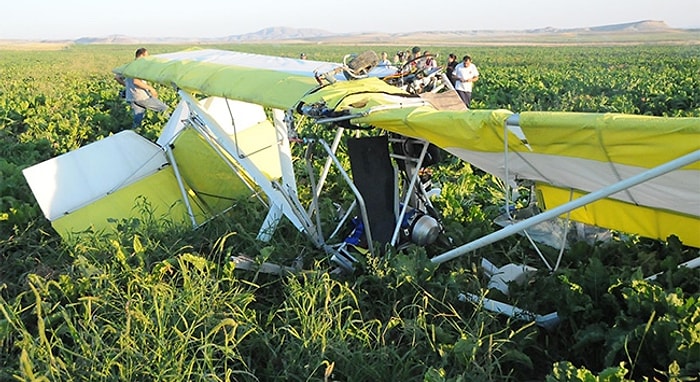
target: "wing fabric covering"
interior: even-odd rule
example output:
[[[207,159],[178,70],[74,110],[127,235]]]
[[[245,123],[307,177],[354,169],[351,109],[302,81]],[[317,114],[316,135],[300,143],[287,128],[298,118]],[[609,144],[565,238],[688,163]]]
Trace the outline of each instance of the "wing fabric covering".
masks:
[[[135,218],[199,226],[216,215],[232,208],[236,202],[248,197],[256,191],[253,181],[235,165],[234,155],[248,156],[265,178],[276,179],[281,176],[279,153],[276,149],[277,139],[274,126],[266,118],[262,107],[214,98],[201,100],[201,106],[209,111],[225,126],[229,126],[214,142],[186,121],[169,131],[165,146],[171,149],[172,160],[161,147],[130,131],[124,131],[63,155],[38,164],[24,170],[24,174],[44,214],[59,234],[64,237],[86,231],[105,232],[118,229],[121,221]],[[235,142],[236,152],[225,152],[217,142]],[[237,128],[233,129],[229,109],[237,112]],[[177,110],[172,114],[184,117]],[[183,102],[178,109],[187,107]],[[178,175],[182,183],[182,190],[178,181]]]
[[[131,131],[124,131],[78,149],[24,169],[23,173],[45,217],[52,221],[83,207],[104,195],[110,194],[119,189],[158,171],[167,161],[160,147]],[[130,150],[123,150],[126,146]]]
[[[547,168],[546,164],[564,160],[573,171],[569,173],[560,170],[557,179],[537,179],[540,198],[545,208],[553,208],[581,195],[583,191],[592,191],[668,162],[684,155],[700,150],[700,118],[668,118],[611,114],[592,114],[531,112],[521,114],[520,124],[534,150],[543,153],[541,159],[531,154],[533,164]],[[673,233],[687,245],[700,247],[700,161],[690,165],[661,176],[600,201],[588,205],[572,212],[572,219],[586,223],[664,240]]]
[[[189,92],[227,98],[285,110],[294,106],[296,102],[308,92],[319,85],[314,77],[314,69],[330,65],[328,63],[216,50],[192,50],[181,52],[150,56],[133,61],[114,70],[115,73],[131,77],[136,77],[170,86],[174,85],[178,88]]]
[[[86,230],[103,231],[113,228],[119,220],[134,217],[146,218],[146,213],[153,217],[169,216],[177,222],[187,216],[175,178],[163,152],[159,147],[131,131],[124,131],[60,156],[38,164],[24,170],[24,174],[47,219],[51,221],[54,228],[63,237]]]
[[[154,154],[162,165],[120,177],[115,176],[121,172],[114,170],[123,167],[117,158],[110,163],[105,155],[112,147],[123,156],[131,158],[132,146],[123,144],[123,139],[112,139],[121,135],[132,135],[152,144],[129,130],[85,146],[64,156],[40,163],[36,169],[31,169],[25,176],[32,187],[45,187],[47,197],[40,205],[49,203],[49,211],[63,207],[61,214],[46,215],[57,232],[64,238],[84,231],[107,232],[119,229],[118,225],[125,219],[156,220],[178,225],[184,224],[189,225],[200,225],[215,215],[228,209],[239,199],[251,193],[239,177],[229,169],[225,163],[200,135],[190,128],[186,128],[172,141],[173,153],[185,185],[185,193],[192,208],[192,214],[188,211],[173,168],[159,149]],[[81,177],[70,177],[72,185],[80,189],[81,185],[90,183],[112,174],[111,180],[117,182],[110,189],[102,188],[92,192],[83,187],[82,198],[77,203],[63,204],[63,194],[73,191],[74,187],[66,187],[56,179],[66,180],[68,171],[79,173]],[[49,166],[56,168],[60,176],[49,178],[45,169]],[[102,162],[101,166],[94,166],[95,161]],[[41,178],[45,178],[41,184],[37,181]],[[200,170],[206,168],[206,173]]]

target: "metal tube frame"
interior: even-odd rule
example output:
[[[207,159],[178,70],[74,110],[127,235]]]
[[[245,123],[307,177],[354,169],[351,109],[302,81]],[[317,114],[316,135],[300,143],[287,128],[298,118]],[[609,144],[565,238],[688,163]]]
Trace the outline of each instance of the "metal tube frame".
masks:
[[[314,209],[318,210],[318,195],[320,195],[320,190],[315,189],[317,186],[313,176],[313,169],[311,165],[311,151],[313,143],[319,143],[327,153],[328,157],[333,163],[339,171],[339,172],[355,196],[365,230],[365,235],[368,247],[368,249],[372,255],[376,255],[373,244],[372,236],[365,203],[363,198],[359,191],[354,184],[352,180],[339,161],[332,150],[324,140],[320,139],[311,139],[307,141],[309,145],[306,152],[305,159],[306,157],[308,171],[311,178],[312,192],[313,197],[311,202],[315,205]],[[320,230],[320,218],[318,212],[317,214],[318,224]]]

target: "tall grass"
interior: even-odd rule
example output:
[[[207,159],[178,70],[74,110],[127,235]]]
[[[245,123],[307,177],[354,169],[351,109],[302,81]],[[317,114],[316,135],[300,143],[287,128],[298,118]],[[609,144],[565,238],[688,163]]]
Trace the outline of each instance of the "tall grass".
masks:
[[[84,256],[76,257],[71,271],[55,280],[48,280],[35,275],[28,276],[30,290],[18,296],[13,304],[3,301],[2,310],[8,329],[3,335],[10,354],[20,353],[22,377],[44,376],[52,380],[75,380],[101,378],[127,380],[217,380],[227,375],[250,374],[237,349],[238,344],[255,330],[255,313],[247,307],[254,299],[251,287],[232,278],[232,269],[221,269],[202,257],[186,252],[148,267],[131,264],[131,258],[139,256],[142,249],[128,251],[115,242],[112,252],[92,254],[112,258],[107,262]],[[142,248],[135,237],[134,248]],[[22,309],[16,304],[23,300]]]
[[[0,341],[3,350],[0,379],[37,380],[391,380],[419,381],[430,376],[475,378],[481,380],[509,380],[515,365],[531,366],[521,350],[532,332],[528,324],[516,330],[499,328],[499,318],[478,314],[468,305],[453,306],[454,295],[434,281],[435,269],[424,254],[397,254],[368,263],[361,278],[334,277],[324,269],[323,259],[317,259],[312,271],[283,275],[262,275],[239,270],[224,258],[230,253],[232,236],[221,237],[208,253],[197,253],[187,246],[164,246],[161,234],[135,223],[118,238],[109,239],[96,235],[71,248],[72,263],[56,278],[28,274],[27,289],[10,300],[0,299]]]

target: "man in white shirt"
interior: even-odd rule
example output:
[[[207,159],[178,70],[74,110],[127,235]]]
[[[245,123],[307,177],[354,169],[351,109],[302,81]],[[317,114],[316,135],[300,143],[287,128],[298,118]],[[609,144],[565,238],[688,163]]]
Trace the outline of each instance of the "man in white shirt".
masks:
[[[454,70],[454,73],[456,80],[455,88],[458,94],[467,107],[469,109],[471,100],[473,83],[477,81],[479,77],[479,73],[476,66],[471,62],[471,58],[468,54],[463,57],[462,63],[457,65]]]

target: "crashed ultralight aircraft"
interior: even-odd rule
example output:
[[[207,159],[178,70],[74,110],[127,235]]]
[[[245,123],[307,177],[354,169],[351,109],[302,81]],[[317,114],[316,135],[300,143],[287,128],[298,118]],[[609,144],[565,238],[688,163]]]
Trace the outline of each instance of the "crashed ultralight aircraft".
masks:
[[[415,86],[399,86],[405,77],[394,69],[376,67],[361,54],[357,60],[338,64],[217,50],[190,50],[139,59],[113,70],[120,75],[140,78],[177,88],[181,100],[155,144],[128,130],[23,170],[45,216],[62,236],[90,229],[110,229],[114,220],[139,215],[138,200],[145,202],[157,213],[196,227],[232,207],[241,198],[258,197],[269,209],[257,236],[268,241],[281,217],[285,217],[316,246],[324,249],[342,269],[352,269],[353,256],[346,246],[361,243],[374,253],[374,243],[431,245],[442,230],[439,214],[429,200],[440,190],[431,189],[421,176],[421,168],[430,163],[434,145],[503,180],[509,189],[524,180],[534,185],[540,213],[520,221],[510,216],[501,230],[433,257],[432,262],[442,263],[516,233],[526,232],[535,225],[564,216],[578,222],[663,240],[674,234],[686,245],[700,247],[700,118],[668,118],[613,114],[546,112],[513,112],[506,110],[467,110],[452,91],[438,92],[443,87],[435,85],[436,72],[411,73],[413,80],[426,81],[430,91],[417,92]],[[322,228],[319,210],[326,176],[334,165],[355,197],[334,229]],[[299,199],[289,140],[308,145],[305,158],[313,196],[305,203]],[[332,143],[313,137],[297,137],[294,122],[301,116],[337,130]],[[344,169],[335,154],[347,129],[375,129],[379,136],[346,138],[352,171]],[[506,273],[500,284],[516,279],[528,270],[523,267],[497,268],[485,260],[484,269],[493,276]],[[314,171],[311,158],[318,149],[328,155],[322,168]],[[512,314],[527,314],[494,301],[491,307]],[[354,226],[350,236],[337,239],[339,230]],[[700,266],[697,258],[685,265]]]

